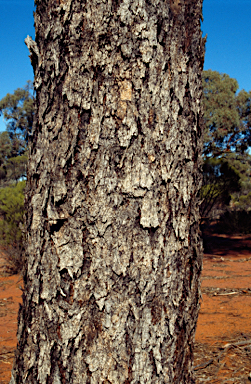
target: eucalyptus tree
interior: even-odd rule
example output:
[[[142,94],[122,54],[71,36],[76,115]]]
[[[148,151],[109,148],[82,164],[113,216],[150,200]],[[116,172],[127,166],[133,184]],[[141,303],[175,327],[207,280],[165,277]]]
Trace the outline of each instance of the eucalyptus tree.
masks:
[[[26,199],[26,241],[23,303],[19,312],[18,344],[10,383],[75,383],[152,383],[194,383],[192,363],[193,345],[199,306],[202,251],[199,229],[199,214],[198,193],[201,184],[202,122],[202,83],[201,76],[204,54],[204,44],[201,32],[202,0],[105,0],[36,0],[35,24],[36,37],[34,42],[29,36],[26,40],[34,69],[36,98],[34,122],[31,136]]]
[[[201,192],[203,199],[201,206],[201,216],[209,216],[218,208],[225,209],[229,203],[241,199],[237,205],[244,206],[248,206],[250,186],[249,179],[250,169],[248,149],[251,144],[251,112],[250,108],[251,102],[251,92],[247,92],[242,90],[237,94],[239,86],[237,81],[226,74],[222,74],[216,71],[208,70],[203,72],[203,95],[204,117],[205,128],[204,133],[204,142],[203,153],[204,157],[203,176],[203,186]]]
[[[222,74],[216,71],[208,70],[203,72],[203,95],[204,117],[205,126],[204,135],[204,155],[208,157],[220,157],[230,152],[237,152],[242,153],[247,150],[251,143],[251,107],[251,91],[249,92],[242,90],[237,94],[239,87],[237,80],[224,73]]]
[[[27,145],[29,133],[31,132],[34,112],[34,103],[33,86],[31,81],[27,81],[27,84],[22,88],[18,88],[11,94],[9,93],[0,100],[0,116],[2,115],[6,124],[6,130],[0,134],[0,186],[2,187],[10,185],[26,175],[27,155]]]
[[[2,114],[6,123],[7,133],[8,131],[12,144],[12,150],[13,156],[18,156],[24,153],[26,149],[29,134],[32,128],[34,111],[34,103],[33,86],[31,81],[29,80],[26,85],[22,88],[17,88],[12,94],[8,93],[5,97],[0,100],[0,117]]]

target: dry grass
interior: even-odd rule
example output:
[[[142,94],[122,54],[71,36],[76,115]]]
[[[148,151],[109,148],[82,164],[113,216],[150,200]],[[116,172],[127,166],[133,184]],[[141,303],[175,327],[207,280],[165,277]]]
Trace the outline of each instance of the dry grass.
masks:
[[[196,384],[205,383],[216,384],[225,384],[229,383],[240,384],[247,384],[251,382],[251,335],[244,335],[240,334],[229,340],[223,338],[219,342],[207,343],[195,343],[195,356],[194,367],[196,378]]]

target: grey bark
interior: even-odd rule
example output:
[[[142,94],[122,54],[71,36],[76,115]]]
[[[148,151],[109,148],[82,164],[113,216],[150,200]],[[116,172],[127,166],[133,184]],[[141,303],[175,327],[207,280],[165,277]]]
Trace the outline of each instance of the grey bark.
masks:
[[[93,384],[194,383],[192,365],[193,345],[199,306],[200,290],[199,278],[202,266],[202,248],[199,230],[199,206],[198,193],[201,183],[202,120],[201,101],[202,92],[201,75],[204,53],[200,27],[202,0],[36,0],[35,26],[36,40],[27,39],[35,74],[36,112],[30,146],[26,202],[26,243],[23,303],[19,311],[18,342],[12,374],[11,384],[35,383],[44,384]]]

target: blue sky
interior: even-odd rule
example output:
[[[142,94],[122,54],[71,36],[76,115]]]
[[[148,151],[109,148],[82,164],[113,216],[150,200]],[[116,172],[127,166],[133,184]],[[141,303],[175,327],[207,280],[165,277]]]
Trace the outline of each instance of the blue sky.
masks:
[[[204,0],[203,7],[203,11],[204,21],[202,25],[203,35],[208,34],[204,69],[210,69],[229,74],[232,77],[237,79],[240,89],[251,90],[251,75],[250,70],[251,64],[251,30],[250,26],[251,4],[251,0]],[[0,0],[0,100],[8,93],[12,93],[16,88],[25,86],[27,80],[33,80],[33,72],[28,55],[28,50],[24,42],[24,40],[28,34],[34,38],[35,36],[33,15],[34,7],[34,0]],[[0,116],[0,130],[5,130],[5,124]]]

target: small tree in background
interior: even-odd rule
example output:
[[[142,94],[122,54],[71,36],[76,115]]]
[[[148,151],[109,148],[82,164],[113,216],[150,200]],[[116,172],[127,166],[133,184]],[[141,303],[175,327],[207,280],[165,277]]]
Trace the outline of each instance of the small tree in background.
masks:
[[[34,108],[33,86],[30,80],[24,88],[19,88],[12,94],[7,94],[0,102],[0,115],[2,114],[6,122],[7,130],[0,133],[0,212],[1,219],[0,222],[0,229],[1,243],[4,247],[6,252],[9,270],[13,273],[20,272],[22,264],[21,253],[22,245],[21,226],[23,221],[24,207],[24,193],[25,181],[19,181],[26,178],[27,158],[27,146],[28,136],[31,131],[33,122]]]
[[[236,105],[240,119],[240,124],[242,136],[242,140],[238,140],[236,147],[238,152],[244,153],[248,148],[251,144],[251,91],[247,92],[245,90],[241,90],[236,97]]]
[[[251,157],[249,153],[246,152],[242,154],[236,153],[231,153],[228,155],[229,159],[229,163],[231,163],[234,168],[238,173],[240,178],[240,188],[238,191],[234,191],[231,195],[231,208],[235,210],[242,210],[249,211],[251,208],[251,182],[250,178],[251,174]]]
[[[244,139],[243,135],[248,132],[251,126],[246,126],[242,121],[241,116],[237,107],[237,97],[238,83],[236,79],[231,78],[226,74],[221,74],[216,71],[208,70],[203,72],[203,90],[204,118],[205,125],[204,138],[204,156],[209,157],[218,157],[223,153],[228,152],[232,149],[236,148]],[[245,110],[246,99],[243,97],[239,102]]]
[[[8,179],[10,180],[14,180],[16,183],[19,182],[17,181],[26,177],[27,164],[28,158],[27,153],[24,153],[24,154],[8,159],[7,166],[7,171]]]
[[[7,267],[9,271],[13,273],[17,273],[21,271],[23,264],[21,255],[22,253],[22,233],[21,226],[23,221],[24,209],[24,195],[25,181],[21,181],[14,185],[4,188],[0,189],[0,214],[1,218],[0,223],[0,241],[6,252],[8,264]]]
[[[2,113],[5,121],[6,119],[7,127],[7,131],[9,135],[12,142],[12,148],[13,156],[16,156],[22,154],[26,151],[27,147],[28,137],[31,132],[32,128],[34,112],[34,105],[33,86],[31,81],[27,81],[26,87],[16,89],[12,95],[8,93],[5,97],[0,100],[0,116]]]
[[[221,208],[229,204],[231,200],[231,195],[232,193],[240,191],[241,186],[240,183],[240,176],[236,169],[230,165],[226,159],[222,158],[218,159],[213,158],[209,158],[205,160],[203,167],[203,185],[201,189],[201,196],[203,200],[201,207],[201,213],[202,217],[208,217],[214,208]]]
[[[13,182],[17,183],[21,179],[26,177],[27,159],[27,152],[19,155],[15,156],[15,149],[13,141],[11,140],[8,131],[0,132],[0,187],[7,187],[14,183]]]
[[[7,176],[7,162],[10,157],[11,157],[12,151],[12,143],[9,136],[9,133],[6,131],[0,133],[0,184],[1,184],[6,180]]]
[[[250,111],[250,107],[251,93],[243,90],[237,95],[238,85],[237,81],[226,74],[221,74],[218,72],[209,70],[203,72],[203,85],[204,121],[205,125],[204,136],[204,168],[203,186],[201,191],[201,195],[204,199],[201,207],[201,212],[202,216],[210,216],[215,209],[229,206],[231,199],[235,200],[248,194],[250,190],[249,178],[243,176],[244,174],[250,173],[247,161],[248,157],[247,149],[251,142],[250,137],[251,118]]]

